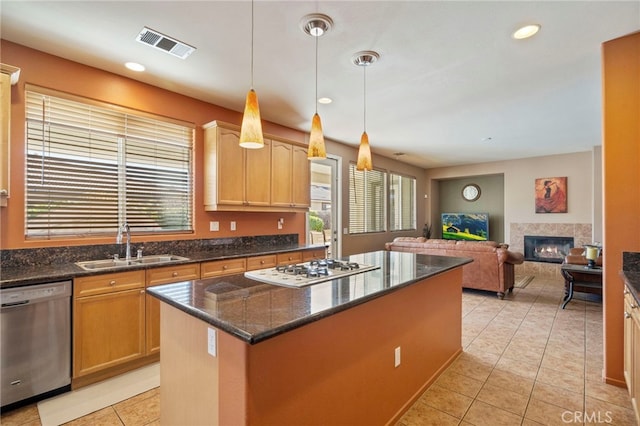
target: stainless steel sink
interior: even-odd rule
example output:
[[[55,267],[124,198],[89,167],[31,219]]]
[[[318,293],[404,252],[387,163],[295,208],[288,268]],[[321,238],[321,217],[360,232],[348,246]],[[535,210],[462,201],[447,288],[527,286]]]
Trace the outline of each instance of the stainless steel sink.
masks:
[[[97,270],[115,268],[121,268],[139,265],[144,265],[166,263],[178,261],[189,260],[188,258],[169,254],[165,254],[161,255],[154,255],[144,256],[140,258],[134,258],[129,260],[119,259],[109,259],[90,261],[76,262],[77,265],[85,270]]]

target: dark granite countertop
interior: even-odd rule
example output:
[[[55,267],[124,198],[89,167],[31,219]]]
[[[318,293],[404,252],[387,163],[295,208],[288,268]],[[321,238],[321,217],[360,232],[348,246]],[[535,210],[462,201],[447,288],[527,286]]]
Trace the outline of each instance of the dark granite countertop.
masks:
[[[218,248],[212,251],[191,251],[183,255],[189,259],[172,262],[109,268],[88,271],[81,268],[73,262],[50,265],[40,265],[13,267],[3,267],[0,271],[0,288],[6,288],[72,279],[76,277],[144,269],[149,269],[173,265],[196,263],[207,261],[273,254],[298,250],[312,249],[325,246],[319,245],[286,244],[275,246],[260,246],[249,248]]]
[[[254,344],[366,302],[417,282],[471,262],[473,259],[418,254],[403,252],[378,251],[350,256],[343,260],[372,265],[380,265],[377,269],[301,288],[293,288],[271,285],[249,279],[242,274],[216,278],[210,278],[151,287],[147,289],[149,294],[250,344]]]
[[[636,304],[640,305],[640,252],[623,252],[623,269],[621,273],[627,287],[636,300]]]

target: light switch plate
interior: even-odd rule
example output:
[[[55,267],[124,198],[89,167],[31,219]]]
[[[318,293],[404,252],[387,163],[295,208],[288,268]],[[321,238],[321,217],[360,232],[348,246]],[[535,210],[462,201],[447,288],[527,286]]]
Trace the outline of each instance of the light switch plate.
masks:
[[[236,223],[235,221],[231,221],[230,224],[230,229],[231,231],[235,231],[236,229]]]
[[[217,221],[210,221],[210,231],[214,232],[215,231],[219,231],[219,222]]]
[[[208,328],[207,350],[209,354],[216,358],[217,355],[217,339],[216,330],[211,328]]]

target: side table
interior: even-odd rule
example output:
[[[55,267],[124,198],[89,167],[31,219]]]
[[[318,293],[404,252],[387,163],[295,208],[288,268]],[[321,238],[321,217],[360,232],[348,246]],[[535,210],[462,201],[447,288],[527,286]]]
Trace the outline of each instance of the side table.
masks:
[[[563,264],[561,267],[561,273],[568,284],[568,289],[563,300],[562,307],[563,310],[573,297],[574,289],[574,285],[587,288],[598,288],[602,289],[602,267],[597,267],[589,268],[583,265],[573,264]]]

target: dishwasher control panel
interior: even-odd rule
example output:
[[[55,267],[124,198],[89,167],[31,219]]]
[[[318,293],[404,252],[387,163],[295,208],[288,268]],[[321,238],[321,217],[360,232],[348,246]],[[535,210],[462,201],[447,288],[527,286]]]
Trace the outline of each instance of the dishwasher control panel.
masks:
[[[71,281],[62,281],[53,283],[4,289],[0,290],[0,303],[2,307],[7,307],[16,305],[32,303],[49,299],[53,299],[61,297],[69,297],[71,294]]]

